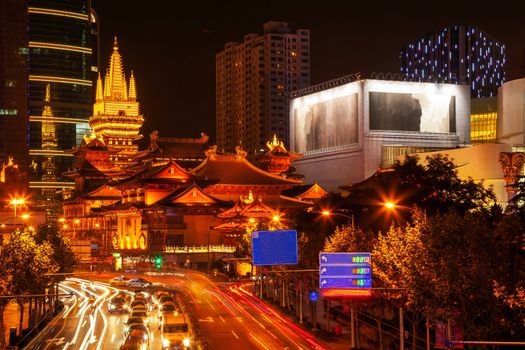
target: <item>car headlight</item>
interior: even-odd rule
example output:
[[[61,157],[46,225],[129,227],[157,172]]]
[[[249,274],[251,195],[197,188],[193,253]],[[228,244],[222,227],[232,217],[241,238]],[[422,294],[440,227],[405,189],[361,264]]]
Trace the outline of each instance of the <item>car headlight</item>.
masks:
[[[189,338],[185,338],[183,341],[183,345],[186,347],[189,347],[190,345],[190,340]]]
[[[144,340],[148,340],[148,335],[144,335]]]
[[[162,343],[164,347],[168,347],[170,343],[168,339],[163,338],[162,341]]]

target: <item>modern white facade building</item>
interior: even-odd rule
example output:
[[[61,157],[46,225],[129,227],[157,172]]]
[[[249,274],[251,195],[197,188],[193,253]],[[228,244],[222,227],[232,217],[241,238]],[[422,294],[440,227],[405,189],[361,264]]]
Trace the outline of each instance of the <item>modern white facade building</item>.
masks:
[[[335,190],[340,186],[359,182],[371,176],[378,168],[391,166],[398,156],[405,154],[456,148],[470,143],[470,90],[468,85],[442,84],[378,80],[360,80],[310,93],[312,88],[297,92],[290,103],[290,143],[292,152],[302,153],[305,157],[295,161],[296,172],[304,174],[306,183],[315,181],[328,190]]]

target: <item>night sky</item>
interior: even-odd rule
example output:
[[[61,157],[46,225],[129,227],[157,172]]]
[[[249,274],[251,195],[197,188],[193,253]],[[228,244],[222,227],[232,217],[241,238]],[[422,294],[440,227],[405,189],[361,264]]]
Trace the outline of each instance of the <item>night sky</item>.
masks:
[[[525,2],[520,0],[487,2],[471,1],[362,1],[360,5],[355,0],[337,1],[260,1],[171,1],[165,0],[133,2],[128,0],[92,0],[100,22],[100,70],[105,73],[112,48],[113,36],[117,35],[127,77],[132,68],[136,77],[138,97],[146,121],[141,132],[146,136],[153,130],[158,130],[161,137],[199,137],[201,132],[205,132],[215,141],[215,55],[222,50],[228,41],[243,41],[243,36],[249,33],[262,33],[262,23],[271,20],[287,21],[294,31],[299,28],[311,30],[311,82],[314,84],[357,72],[368,76],[373,72],[399,72],[399,52],[402,46],[419,38],[426,33],[436,31],[451,25],[475,25],[506,45],[507,65],[507,81],[525,77]]]

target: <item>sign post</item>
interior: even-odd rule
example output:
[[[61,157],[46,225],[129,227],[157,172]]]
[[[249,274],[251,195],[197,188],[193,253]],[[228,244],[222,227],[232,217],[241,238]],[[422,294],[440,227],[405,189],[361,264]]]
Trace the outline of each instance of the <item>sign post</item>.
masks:
[[[341,290],[357,290],[363,292],[371,292],[372,282],[371,253],[328,253],[320,252],[319,285],[322,290],[332,289]]]
[[[254,265],[273,265],[296,264],[298,263],[297,231],[293,230],[277,230],[273,231],[252,231],[252,259]]]
[[[348,297],[371,296],[372,281],[371,254],[367,252],[351,253],[331,253],[321,252],[319,256],[320,265],[319,270],[319,286],[324,297]],[[355,312],[353,308],[351,310],[351,347],[356,347],[355,320]]]

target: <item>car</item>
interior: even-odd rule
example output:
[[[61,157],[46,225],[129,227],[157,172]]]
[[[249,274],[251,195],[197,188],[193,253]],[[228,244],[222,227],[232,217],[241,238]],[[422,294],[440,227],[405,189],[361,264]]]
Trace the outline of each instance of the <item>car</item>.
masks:
[[[126,336],[130,333],[131,329],[131,326],[137,324],[143,325],[147,327],[148,326],[144,324],[143,319],[142,317],[137,316],[133,317],[128,317],[128,318],[124,324],[123,330],[124,328],[124,333]]]
[[[133,323],[124,327],[124,334],[127,338],[127,336],[131,331],[136,330],[136,329],[141,330],[149,334],[149,331],[148,326],[142,323]]]
[[[149,332],[149,331],[148,327],[144,324],[137,323],[133,323],[128,326],[128,333],[133,330],[136,329],[137,329],[141,330],[145,332]]]
[[[132,288],[142,288],[151,287],[152,285],[152,283],[144,279],[140,278],[134,278],[127,281],[125,285]]]
[[[110,279],[109,283],[113,286],[125,286],[127,282],[129,279],[123,276],[119,276],[121,277],[117,277]]]
[[[160,328],[161,337],[162,345],[162,349],[187,349],[190,347],[191,339],[191,332],[185,316],[181,313],[177,313],[175,314],[165,315],[162,321]]]
[[[147,304],[145,301],[141,300],[134,300],[134,301],[130,303],[130,308],[134,310],[137,309],[143,309],[147,310],[148,309]]]
[[[125,300],[125,299],[120,297],[116,297],[108,301],[108,311],[111,313],[124,313],[128,312],[128,305]]]
[[[143,319],[143,323],[147,325],[149,322],[149,317],[147,311],[143,309],[138,309],[140,310],[135,309],[131,312],[130,317],[140,317]]]
[[[172,303],[168,303],[170,302],[166,303],[160,307],[159,307],[157,315],[159,321],[162,321],[164,317],[164,315],[168,314],[172,314],[177,313],[179,312],[178,308]]]
[[[123,349],[127,350],[136,349],[145,350],[149,348],[149,335],[148,333],[138,329],[133,329],[135,330],[130,331],[125,340],[124,343],[120,348],[121,350]]]
[[[167,302],[175,303],[174,298],[168,295],[162,295],[158,300],[158,304],[161,305]]]

